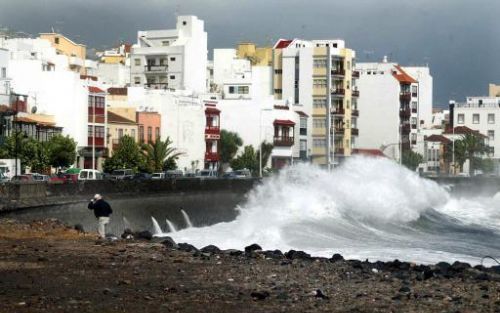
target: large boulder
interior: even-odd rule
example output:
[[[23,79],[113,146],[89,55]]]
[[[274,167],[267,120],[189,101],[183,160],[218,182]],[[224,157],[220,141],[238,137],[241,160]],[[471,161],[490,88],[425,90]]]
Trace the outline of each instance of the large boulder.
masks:
[[[288,259],[293,260],[299,259],[300,260],[310,260],[311,258],[312,257],[308,254],[302,251],[291,250],[287,252],[286,251],[285,255]]]
[[[261,251],[262,249],[260,245],[253,243],[255,244],[250,245],[246,247],[245,248],[245,253],[250,253],[256,251]]]
[[[141,231],[136,233],[135,236],[136,239],[152,240],[153,236],[153,235],[150,231],[144,230],[146,231]]]
[[[205,253],[217,254],[221,252],[221,251],[217,246],[213,245],[209,245],[205,247],[199,250],[202,252]]]
[[[162,238],[164,240],[161,242],[166,248],[173,249],[177,249],[179,247],[171,237],[167,236]]]

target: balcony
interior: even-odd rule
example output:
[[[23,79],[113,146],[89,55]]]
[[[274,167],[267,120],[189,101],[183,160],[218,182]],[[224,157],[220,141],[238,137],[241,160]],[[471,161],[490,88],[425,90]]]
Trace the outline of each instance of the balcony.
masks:
[[[351,128],[351,135],[354,136],[359,136],[359,129],[355,128]]]
[[[402,108],[404,109],[400,109],[399,115],[401,119],[406,119],[410,118],[411,114],[410,109],[408,108]]]
[[[278,136],[279,137],[274,137],[274,145],[277,146],[293,146],[294,144],[294,137],[290,137]]]
[[[343,127],[335,127],[334,130],[334,134],[337,136],[342,136],[344,134],[345,130]]]
[[[412,129],[416,130],[417,128],[417,124],[411,124],[411,129]]]
[[[345,113],[345,111],[343,107],[332,107],[332,114],[335,115],[344,115]]]
[[[355,78],[359,78],[360,76],[360,72],[358,71],[352,71],[352,77]]]
[[[408,124],[403,124],[401,127],[401,131],[404,133],[410,133],[410,125]]]
[[[100,137],[95,137],[95,147],[105,147],[104,140],[104,138]],[[88,146],[91,147],[93,146],[93,137],[88,137]]]
[[[359,110],[355,109],[352,109],[352,116],[359,117]]]
[[[205,161],[208,161],[215,162],[220,160],[219,154],[216,152],[206,152],[205,155]]]
[[[401,92],[400,95],[400,101],[403,102],[410,102],[411,100],[411,93],[409,92]]]
[[[345,76],[345,70],[341,68],[336,68],[338,69],[333,69],[331,70],[331,74],[335,76]]]
[[[69,65],[72,66],[83,67],[84,65],[84,61],[80,58],[73,56],[69,58]]]
[[[417,113],[417,109],[416,108],[412,108],[411,111],[413,113]]]
[[[341,88],[332,88],[331,90],[331,94],[335,96],[344,96],[345,94],[345,89]]]
[[[168,71],[168,66],[164,65],[146,65],[144,71],[147,73],[164,73]]]
[[[415,140],[411,140],[411,145],[416,145],[417,143],[417,141]]]
[[[360,93],[359,90],[353,90],[352,92],[352,96],[355,97],[359,97]]]
[[[205,134],[220,134],[220,127],[218,126],[206,126],[205,129]]]
[[[148,83],[144,85],[147,86],[145,87],[152,89],[161,89],[165,90],[168,89],[168,84],[166,83]]]

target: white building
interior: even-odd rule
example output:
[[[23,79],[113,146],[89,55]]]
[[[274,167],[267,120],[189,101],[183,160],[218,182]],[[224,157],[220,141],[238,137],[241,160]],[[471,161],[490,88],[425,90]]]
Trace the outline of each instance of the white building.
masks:
[[[9,69],[8,71],[9,65],[9,54],[8,50],[0,47],[0,105],[8,105],[10,102],[10,88]]]
[[[94,75],[98,77],[100,81],[108,87],[124,87],[130,85],[130,65],[128,61],[128,64],[116,63],[98,63]]]
[[[356,144],[356,148],[369,149],[381,149],[388,156],[394,159],[400,160],[400,152],[409,149],[416,151],[423,149],[423,137],[420,130],[432,127],[432,79],[428,68],[420,68],[414,67],[410,68],[402,67],[395,63],[390,63],[385,59],[380,63],[357,63],[356,68],[360,74],[357,87],[362,91],[358,101],[358,108],[361,113],[358,122],[360,135]]]
[[[473,130],[478,131],[482,134],[488,137],[487,143],[492,149],[491,153],[488,157],[494,158],[497,163],[497,167],[500,167],[500,97],[468,97],[466,103],[451,103],[451,108],[453,116],[453,122],[456,127],[465,126]]]
[[[131,58],[131,85],[136,86],[145,86],[150,88],[159,89],[187,90],[202,93],[206,91],[207,77],[207,34],[204,29],[204,22],[195,16],[178,16],[176,29],[168,30],[161,30],[139,31],[137,44],[132,47]]]

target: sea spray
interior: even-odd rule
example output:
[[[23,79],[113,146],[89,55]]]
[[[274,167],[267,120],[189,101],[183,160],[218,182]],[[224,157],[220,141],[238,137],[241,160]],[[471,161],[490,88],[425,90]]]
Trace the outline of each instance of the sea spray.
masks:
[[[153,217],[151,217],[153,225],[154,231],[154,235],[158,235],[163,234],[163,232],[159,224],[155,218]]]
[[[173,233],[177,232],[175,225],[168,219],[166,219],[166,222],[169,229],[171,233]]]
[[[188,214],[182,209],[181,208],[181,212],[183,216],[187,227],[189,228],[193,227],[193,225]]]
[[[188,242],[197,246],[216,245],[223,249],[235,248],[240,249],[252,243],[258,243],[265,249],[300,249],[319,256],[328,256],[335,251],[352,258],[379,260],[388,260],[396,258],[420,262],[432,262],[444,260],[461,260],[473,263],[477,256],[500,248],[500,237],[497,232],[484,237],[484,233],[461,223],[462,213],[472,206],[464,201],[452,198],[448,192],[433,181],[421,178],[415,173],[386,158],[369,158],[356,156],[350,158],[341,166],[330,172],[311,165],[303,164],[292,166],[267,179],[250,193],[247,202],[237,208],[239,214],[234,221],[205,227],[184,229],[171,236],[177,241]],[[484,206],[488,203],[482,200],[474,204]],[[494,214],[489,210],[484,210],[485,214]]]

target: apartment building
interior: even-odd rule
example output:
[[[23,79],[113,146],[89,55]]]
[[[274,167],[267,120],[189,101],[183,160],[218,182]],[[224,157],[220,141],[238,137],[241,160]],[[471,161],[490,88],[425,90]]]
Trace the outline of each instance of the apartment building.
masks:
[[[136,113],[136,121],[138,125],[138,142],[142,144],[143,143],[153,143],[157,141],[155,140],[161,139],[163,140],[167,138],[161,138],[161,116],[158,112],[150,111],[140,111]]]
[[[500,97],[500,85],[493,84],[489,84],[489,97]]]
[[[306,157],[311,159],[313,163],[329,167],[351,155],[353,147],[359,134],[357,121],[359,114],[357,103],[359,92],[356,85],[358,74],[354,69],[356,52],[346,47],[344,40],[316,40],[308,41],[296,39],[292,40],[279,39],[274,46],[273,53],[273,87],[276,100],[283,100],[289,105],[301,111],[306,116],[310,116],[307,127],[313,131],[307,134],[308,140],[305,142],[312,142],[312,147],[303,147],[308,154]]]
[[[10,101],[10,80],[8,75],[9,59],[9,51],[6,49],[0,47],[0,105],[9,105]]]
[[[86,169],[96,169],[101,170],[104,161],[109,155],[107,148],[108,126],[108,118],[106,102],[106,92],[98,87],[89,84],[88,89],[88,105],[87,134],[87,146],[79,148],[79,165]]]
[[[243,59],[248,59],[253,66],[272,66],[273,52],[273,47],[257,47],[254,43],[250,42],[243,42],[238,44],[237,49],[237,54],[238,58]]]
[[[65,55],[68,59],[70,69],[78,73],[85,75],[86,73],[86,47],[85,45],[73,42],[72,40],[61,34],[57,33],[40,33],[39,38],[50,42],[52,46],[56,49],[56,53],[59,55]]]
[[[124,87],[130,85],[130,60],[131,44],[121,44],[119,47],[98,53],[99,61],[96,66],[95,74],[102,83],[114,87]]]
[[[465,103],[457,103],[452,101],[450,104],[450,113],[453,117],[453,124],[455,127],[464,126],[479,132],[487,137],[486,143],[491,147],[491,152],[489,156],[499,162],[500,162],[500,97],[468,97]]]
[[[359,98],[357,105],[362,114],[358,120],[360,132],[356,147],[366,149],[382,149],[384,154],[396,160],[400,160],[402,152],[410,150],[417,151],[423,147],[423,136],[419,136],[423,128],[432,128],[432,80],[429,69],[425,67],[414,67],[408,68],[389,62],[384,58],[383,62],[375,63],[358,63],[355,68],[359,74],[358,86],[362,93]]]
[[[205,92],[206,88],[207,68],[207,34],[204,29],[204,22],[195,16],[178,16],[176,29],[168,30],[157,30],[139,31],[137,43],[132,47],[131,56],[131,85],[136,86],[144,86],[148,88],[157,89],[188,90],[196,92]]]

